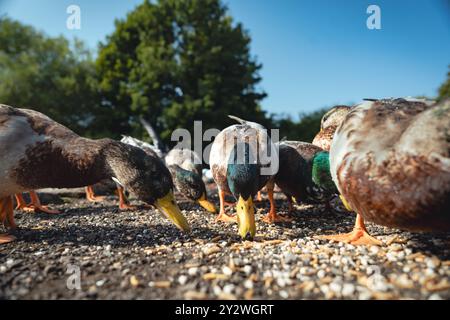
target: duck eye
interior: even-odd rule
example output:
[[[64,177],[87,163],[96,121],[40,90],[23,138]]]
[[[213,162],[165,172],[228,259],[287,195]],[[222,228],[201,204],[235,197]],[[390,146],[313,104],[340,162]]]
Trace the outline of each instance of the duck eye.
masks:
[[[241,206],[241,210],[244,210],[244,208],[245,207]]]

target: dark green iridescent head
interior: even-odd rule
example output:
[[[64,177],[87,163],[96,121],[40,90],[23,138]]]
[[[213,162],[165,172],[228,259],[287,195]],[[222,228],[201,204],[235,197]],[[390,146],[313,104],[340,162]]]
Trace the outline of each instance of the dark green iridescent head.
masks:
[[[331,176],[329,158],[329,153],[325,151],[321,151],[314,155],[312,166],[312,179],[314,183],[323,189],[332,192],[338,192]]]
[[[257,193],[259,186],[259,166],[256,161],[256,157],[251,153],[249,143],[237,143],[234,147],[230,155],[227,168],[227,180],[230,190],[237,199],[241,196],[245,200],[253,196]]]
[[[206,194],[206,190],[205,185],[201,177],[197,174],[191,171],[182,168],[178,166],[174,165],[169,168],[173,175],[175,184],[178,190],[182,193],[188,198],[195,201],[199,200],[202,196]]]

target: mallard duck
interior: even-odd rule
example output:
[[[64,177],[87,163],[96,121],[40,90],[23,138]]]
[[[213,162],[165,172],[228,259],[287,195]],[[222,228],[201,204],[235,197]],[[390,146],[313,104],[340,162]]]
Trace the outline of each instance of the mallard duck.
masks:
[[[220,209],[217,221],[233,222],[237,218],[239,234],[243,239],[253,238],[256,232],[253,199],[256,194],[267,182],[277,168],[272,168],[270,159],[263,159],[262,155],[266,155],[270,153],[273,157],[277,156],[275,147],[271,143],[266,131],[261,125],[243,120],[232,116],[241,123],[230,126],[221,131],[216,137],[212,145],[210,152],[210,165],[214,179],[218,187],[220,203]],[[230,194],[234,196],[236,200],[236,217],[230,217],[225,212],[225,194]]]
[[[330,167],[332,176],[348,209],[357,212],[356,225],[351,233],[340,235],[328,236],[324,238],[356,244],[380,244],[381,242],[369,235],[364,225],[365,219],[380,225],[413,231],[450,231],[450,99],[432,106],[428,102],[400,99],[386,99],[364,102],[352,108],[335,134],[330,151]]]
[[[329,164],[329,156],[328,152],[310,143],[297,141],[283,141],[275,144],[278,146],[279,162],[279,167],[278,172],[268,181],[267,188],[270,204],[270,210],[264,220],[269,223],[290,220],[288,218],[277,215],[273,198],[274,183],[276,184],[286,196],[289,202],[289,211],[292,211],[292,197],[297,202],[316,203],[328,201],[337,191],[331,176]]]
[[[344,105],[337,105],[324,114],[321,120],[320,132],[316,135],[312,143],[326,151],[329,151],[334,134],[337,128],[343,120],[349,111],[351,107]]]
[[[26,212],[41,212],[49,214],[58,214],[61,212],[60,211],[48,208],[48,206],[42,205],[39,198],[38,194],[34,191],[29,191],[30,199],[31,203],[27,204],[23,197],[22,193],[19,193],[15,195],[16,200],[17,204],[15,210],[22,210]]]
[[[216,208],[207,198],[207,196],[205,184],[202,178],[202,161],[199,155],[194,151],[187,149],[183,149],[173,148],[165,157],[165,162],[172,174],[176,186],[179,192],[186,196],[189,199],[198,203],[209,212],[213,213],[217,212]]]
[[[178,191],[190,200],[198,203],[209,212],[216,213],[216,207],[207,198],[206,188],[202,178],[202,164],[201,159],[196,152],[188,149],[172,149],[164,158],[165,163],[171,173],[175,185]],[[155,146],[125,135],[121,141],[141,148],[146,152],[152,153],[156,156],[164,156],[160,149]]]
[[[2,153],[0,160],[0,172],[2,176],[2,183],[0,187],[0,219],[3,224],[11,228],[15,227],[13,216],[13,204],[11,195],[29,190],[34,190],[47,187],[58,188],[70,188],[91,185],[103,179],[113,177],[141,200],[155,206],[181,230],[189,231],[189,225],[186,219],[182,214],[173,197],[173,182],[169,171],[159,158],[150,156],[138,148],[109,139],[92,140],[80,137],[72,131],[41,113],[32,110],[15,108],[0,104],[0,149]],[[0,239],[2,243],[13,240],[10,235],[2,235]]]

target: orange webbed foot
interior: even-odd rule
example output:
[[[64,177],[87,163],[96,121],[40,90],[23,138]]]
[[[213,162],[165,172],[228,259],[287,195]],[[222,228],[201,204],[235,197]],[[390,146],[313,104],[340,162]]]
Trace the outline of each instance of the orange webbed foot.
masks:
[[[318,236],[319,239],[324,239],[348,243],[354,245],[377,245],[379,246],[383,244],[381,241],[371,236],[370,235],[365,227],[363,218],[358,214],[354,228],[352,232],[343,234]]]
[[[334,240],[332,241],[343,242],[348,243],[354,245],[382,245],[382,242],[375,238],[369,235],[367,231],[355,229],[349,233],[333,235],[322,236],[318,237],[321,239]]]
[[[133,205],[131,205],[127,203],[120,203],[119,205],[119,209],[122,210],[126,211],[127,210],[136,210],[137,207]]]
[[[262,220],[265,222],[270,224],[280,222],[291,222],[292,220],[292,218],[286,216],[282,216],[274,212],[269,212]]]
[[[0,234],[0,244],[5,244],[16,240],[17,239],[13,236],[8,234]]]
[[[225,213],[226,212],[221,212],[214,221],[218,222],[220,221],[228,223],[233,223],[237,222],[237,220],[236,216],[231,216]]]

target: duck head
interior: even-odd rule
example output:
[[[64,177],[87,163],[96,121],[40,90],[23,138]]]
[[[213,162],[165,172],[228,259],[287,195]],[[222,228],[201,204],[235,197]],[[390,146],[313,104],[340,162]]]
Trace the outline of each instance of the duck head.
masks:
[[[119,183],[126,189],[133,193],[138,199],[146,203],[154,206],[167,218],[183,231],[190,231],[190,227],[188,222],[181,212],[177,204],[173,194],[174,187],[171,175],[168,169],[160,159],[145,153],[142,149],[129,145],[118,142],[114,142],[105,151],[106,157],[106,161],[111,170],[111,174],[115,179]]]
[[[238,227],[239,235],[244,239],[253,239],[255,235],[256,231],[254,212],[253,198],[259,189],[259,183],[260,167],[257,162],[256,157],[251,151],[248,143],[236,143],[230,155],[227,167],[227,182],[230,190],[237,200],[236,207]]]
[[[216,207],[207,198],[206,188],[201,176],[199,176],[196,172],[184,169],[177,165],[170,165],[169,169],[174,179],[175,184],[178,190],[184,194],[189,199],[198,203],[209,212],[213,213],[217,213]]]
[[[312,179],[315,184],[323,189],[328,192],[333,193],[339,193],[334,182],[331,175],[330,168],[329,156],[329,152],[325,151],[320,152],[316,153],[312,161]]]

